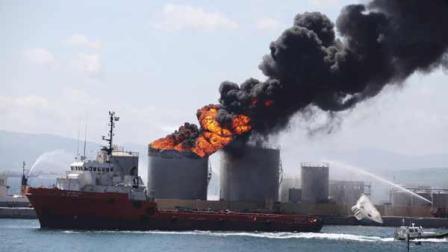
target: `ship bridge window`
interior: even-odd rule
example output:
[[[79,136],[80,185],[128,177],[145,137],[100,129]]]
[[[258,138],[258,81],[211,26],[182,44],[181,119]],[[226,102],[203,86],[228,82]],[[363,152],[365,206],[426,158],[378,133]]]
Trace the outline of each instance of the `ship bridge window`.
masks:
[[[96,173],[97,169],[96,166],[95,168],[94,166],[93,171],[95,171]]]
[[[106,172],[109,172],[109,168],[106,168]]]
[[[84,167],[84,171],[87,171],[87,167]]]

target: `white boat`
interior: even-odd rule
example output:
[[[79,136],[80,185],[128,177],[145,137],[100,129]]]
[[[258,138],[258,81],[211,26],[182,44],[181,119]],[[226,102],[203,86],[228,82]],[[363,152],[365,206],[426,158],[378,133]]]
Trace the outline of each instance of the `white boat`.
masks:
[[[383,223],[383,221],[381,215],[370,200],[365,194],[362,194],[355,205],[351,209],[356,219],[359,220],[367,219],[378,223]]]
[[[400,226],[397,230],[396,228],[395,233],[394,235],[396,240],[407,240],[422,239],[426,239],[443,238],[448,237],[448,232],[428,232],[424,231],[422,226],[417,226],[413,223],[409,226]]]

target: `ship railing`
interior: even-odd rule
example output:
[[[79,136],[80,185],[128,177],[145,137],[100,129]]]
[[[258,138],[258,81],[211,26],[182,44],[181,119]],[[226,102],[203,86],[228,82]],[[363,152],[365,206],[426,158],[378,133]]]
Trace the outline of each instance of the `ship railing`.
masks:
[[[329,163],[327,162],[302,162],[301,165],[301,167],[305,167],[320,168],[329,168]]]
[[[135,156],[139,156],[139,153],[138,152],[128,151],[127,151],[123,149],[124,150],[113,150],[112,152],[113,156],[115,153],[115,155],[119,154],[117,155],[123,154],[121,155]]]

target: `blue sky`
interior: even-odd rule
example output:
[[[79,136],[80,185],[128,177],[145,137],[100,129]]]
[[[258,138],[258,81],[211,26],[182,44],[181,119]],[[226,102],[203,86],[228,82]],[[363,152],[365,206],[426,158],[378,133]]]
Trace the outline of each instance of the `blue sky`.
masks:
[[[145,144],[154,139],[165,135],[185,121],[196,122],[195,110],[204,105],[217,102],[219,84],[225,80],[240,82],[250,77],[264,78],[257,67],[263,55],[269,52],[269,43],[277,38],[281,32],[291,24],[295,14],[307,11],[320,11],[327,14],[334,22],[342,6],[359,1],[325,0],[239,1],[11,1],[0,0],[0,81],[1,85],[0,102],[1,129],[23,132],[56,134],[75,138],[82,122],[88,121],[88,138],[96,142],[106,129],[106,115],[108,110],[114,110],[123,118],[117,129],[118,141]],[[429,75],[416,74],[400,87],[388,88],[377,97],[357,106],[353,111],[345,112],[339,129],[330,135],[308,136],[306,128],[319,122],[324,115],[311,122],[296,117],[289,129],[273,139],[272,145],[281,146],[291,163],[299,161],[295,158],[300,152],[303,157],[327,149],[378,148],[413,155],[445,152],[448,135],[448,102],[446,98],[448,77],[440,69]]]

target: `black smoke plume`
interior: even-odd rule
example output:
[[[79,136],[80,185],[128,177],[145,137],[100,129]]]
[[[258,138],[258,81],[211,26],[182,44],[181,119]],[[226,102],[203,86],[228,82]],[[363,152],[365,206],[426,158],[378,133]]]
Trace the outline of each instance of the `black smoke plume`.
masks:
[[[284,128],[288,123],[292,115],[313,105],[323,111],[332,113],[353,108],[359,102],[377,95],[385,86],[401,83],[414,72],[428,72],[440,66],[444,67],[448,66],[448,0],[374,0],[367,4],[350,5],[345,7],[335,23],[339,36],[335,35],[335,26],[326,16],[316,12],[304,13],[296,16],[292,27],[284,31],[277,40],[270,44],[270,53],[264,57],[259,67],[267,77],[266,81],[250,79],[239,85],[231,82],[223,82],[220,87],[220,102],[222,106],[218,119],[223,124],[228,123],[232,116],[240,113],[249,115],[252,119],[253,133],[266,136]]]

